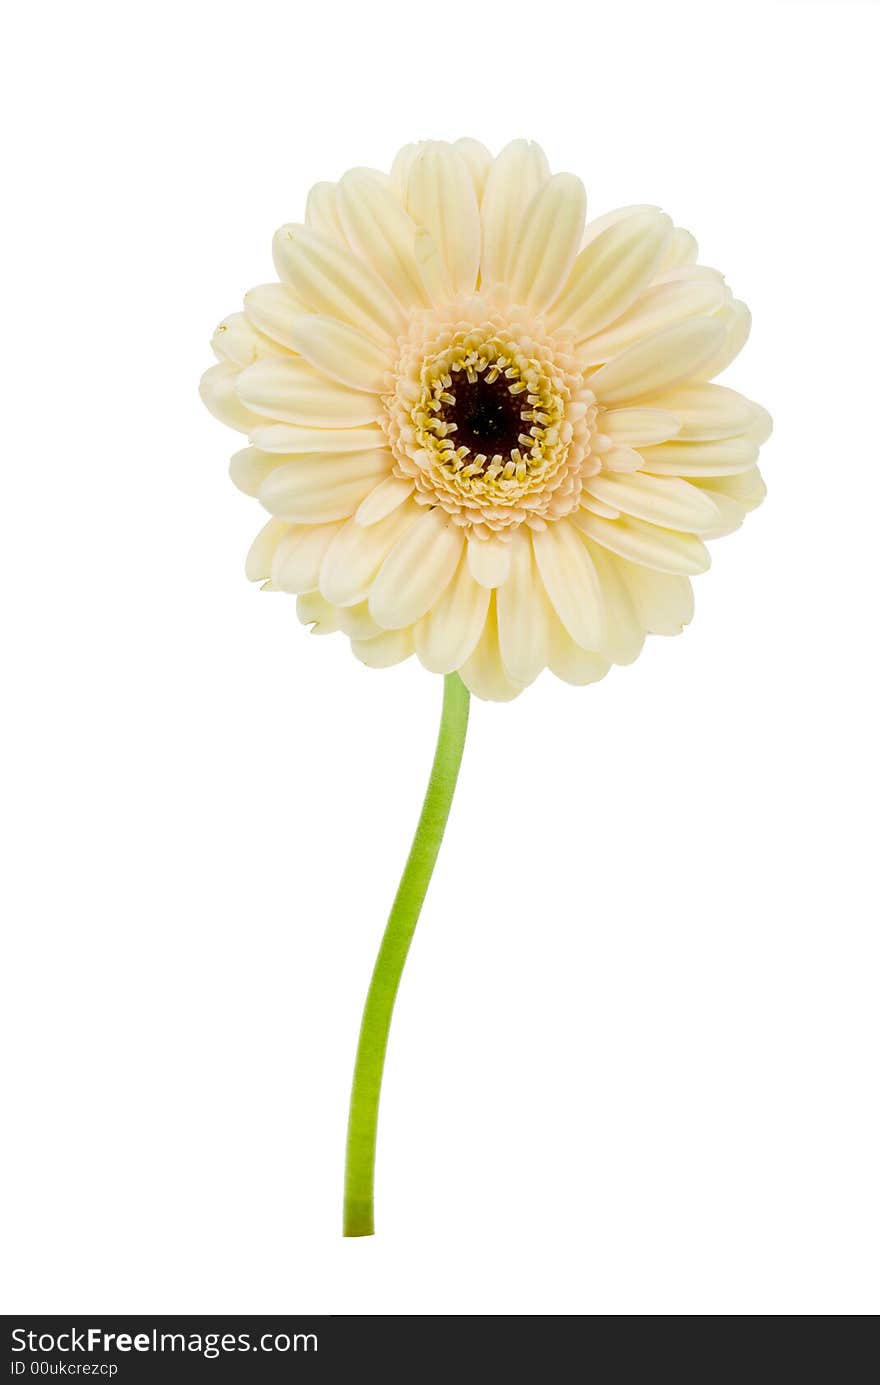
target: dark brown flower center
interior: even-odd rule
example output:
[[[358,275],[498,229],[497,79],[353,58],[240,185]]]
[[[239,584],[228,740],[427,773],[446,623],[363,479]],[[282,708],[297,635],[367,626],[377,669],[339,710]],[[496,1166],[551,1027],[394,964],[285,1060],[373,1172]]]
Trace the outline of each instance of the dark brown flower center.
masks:
[[[514,449],[520,446],[519,437],[524,430],[520,400],[510,392],[507,380],[502,376],[489,383],[481,372],[474,381],[470,381],[464,372],[455,374],[449,392],[456,402],[443,404],[439,416],[447,424],[454,423],[455,429],[453,436],[456,447],[465,446],[471,451],[469,460],[483,454],[488,460],[499,454],[506,460]]]

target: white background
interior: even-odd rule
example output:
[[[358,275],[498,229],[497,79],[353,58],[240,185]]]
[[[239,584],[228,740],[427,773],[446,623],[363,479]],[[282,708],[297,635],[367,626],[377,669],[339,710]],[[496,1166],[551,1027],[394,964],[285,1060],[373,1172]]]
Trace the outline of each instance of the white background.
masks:
[[[6,1310],[625,1315],[868,1314],[878,1310],[876,780],[878,449],[876,78],[880,9],[855,3],[458,5],[156,4],[142,8],[93,3],[18,6],[1,89],[12,156],[3,226],[5,715],[5,1176]],[[586,181],[594,216],[622,203],[660,202],[754,310],[753,338],[728,380],[770,407],[777,429],[764,454],[770,496],[697,581],[696,623],[594,688],[571,689],[547,677],[510,706],[476,704],[457,805],[408,967],[392,1032],[380,1134],[377,1237],[343,1243],[339,1208],[349,1079],[363,993],[431,762],[441,686],[413,662],[389,673],[362,669],[341,637],[313,639],[297,624],[293,602],[247,585],[241,562],[261,514],[225,477],[237,439],[204,412],[195,393],[212,329],[252,284],[271,279],[270,234],[301,211],[309,184],[363,163],[386,167],[403,141],[468,133],[494,148],[525,134]]]

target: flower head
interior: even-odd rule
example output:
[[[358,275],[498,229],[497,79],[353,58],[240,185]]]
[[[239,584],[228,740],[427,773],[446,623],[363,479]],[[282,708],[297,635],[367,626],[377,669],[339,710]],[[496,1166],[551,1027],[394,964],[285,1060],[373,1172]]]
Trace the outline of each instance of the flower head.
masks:
[[[691,577],[709,566],[705,540],[732,531],[765,494],[755,458],[771,427],[765,410],[713,380],[742,349],[751,319],[716,271],[697,264],[694,238],[654,207],[626,207],[585,225],[586,194],[578,178],[551,172],[538,146],[515,140],[494,160],[476,140],[405,146],[389,176],[362,168],[311,189],[304,223],[281,227],[273,244],[279,281],[247,293],[243,310],[221,322],[212,343],[219,362],[202,377],[202,397],[215,415],[250,439],[232,459],[231,478],[272,515],[247,555],[247,575],[273,589],[297,594],[299,618],[320,633],[342,630],[363,663],[382,668],[414,654],[434,673],[457,671],[474,694],[497,701],[513,698],[546,667],[567,681],[585,685],[638,655],[646,633],[676,634],[692,617]]]

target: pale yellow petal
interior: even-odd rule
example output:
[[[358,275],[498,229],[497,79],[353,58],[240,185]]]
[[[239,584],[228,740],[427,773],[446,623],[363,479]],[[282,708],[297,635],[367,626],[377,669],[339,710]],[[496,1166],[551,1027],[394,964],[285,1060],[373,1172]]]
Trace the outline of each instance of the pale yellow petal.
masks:
[[[368,453],[303,455],[293,458],[269,473],[260,488],[258,498],[270,513],[289,522],[322,524],[352,516],[362,501],[388,473],[387,452]]]
[[[694,608],[693,590],[688,577],[664,573],[629,562],[616,556],[615,561],[647,630],[657,635],[670,636],[678,634],[692,620]]]
[[[675,227],[660,264],[658,268],[662,271],[695,263],[698,256],[698,243],[692,234],[684,228]]]
[[[662,443],[676,436],[682,425],[672,412],[652,408],[632,407],[607,411],[600,416],[599,425],[600,431],[610,437],[615,444],[638,448],[642,446]]]
[[[508,542],[498,539],[481,539],[472,537],[468,539],[467,558],[471,574],[476,582],[490,589],[498,587],[506,581],[510,568],[510,550]]]
[[[230,362],[222,362],[208,369],[201,378],[199,389],[203,403],[219,421],[239,432],[248,433],[263,422],[260,416],[244,405],[237,393],[236,386],[240,372],[238,367]]]
[[[428,306],[430,301],[424,288],[415,255],[416,225],[404,210],[390,185],[381,185],[367,170],[355,169],[345,174],[340,183],[340,211],[347,238],[354,249],[390,287],[399,303],[407,308]]]
[[[484,700],[501,702],[512,701],[526,685],[512,681],[504,668],[500,653],[495,606],[495,592],[490,594],[490,602],[482,632],[474,651],[458,671],[463,682],[474,695]]]
[[[406,208],[413,221],[430,232],[446,265],[454,292],[458,294],[470,293],[475,288],[479,266],[480,244],[480,216],[475,189],[466,163],[453,146],[437,141],[428,141],[420,146],[409,173],[406,186]]]
[[[601,680],[610,669],[610,662],[604,655],[584,649],[573,640],[558,618],[554,614],[550,631],[548,666],[557,677],[573,686],[585,686]]]
[[[368,426],[357,428],[312,428],[289,424],[267,424],[262,419],[259,426],[251,431],[251,442],[263,451],[294,454],[327,452],[332,453],[379,450],[387,446],[387,438],[379,426]],[[391,455],[389,451],[389,467],[391,464]]]
[[[285,456],[265,453],[254,447],[248,447],[238,452],[231,458],[229,470],[231,479],[238,489],[249,496],[256,497],[262,484],[269,474],[287,461]]]
[[[268,580],[271,575],[271,566],[277,546],[288,532],[291,526],[277,519],[271,519],[258,533],[249,550],[245,562],[245,571],[247,579],[254,582]]]
[[[698,533],[702,533],[712,529],[718,522],[718,513],[710,498],[686,481],[670,476],[658,476],[639,473],[624,475],[596,475],[585,482],[585,491],[623,513],[664,527]]]
[[[681,424],[681,430],[677,440],[704,441],[731,437],[744,432],[755,422],[757,406],[736,391],[717,384],[696,383],[676,386],[643,403],[647,406],[656,407],[675,414]]]
[[[315,525],[292,525],[277,544],[271,566],[271,581],[278,590],[298,595],[313,591],[317,588],[321,563],[330,543],[342,526],[338,523]]]
[[[758,468],[754,466],[747,471],[732,475],[696,479],[693,483],[709,495],[720,512],[719,523],[705,537],[716,538],[732,532],[739,527],[747,514],[761,504],[766,494],[766,488]]]
[[[415,646],[417,655],[425,668],[434,673],[443,674],[455,671],[471,656],[483,629],[490,600],[490,589],[475,582],[470,572],[466,554],[463,553],[454,577],[438,600],[426,613],[415,628]]]
[[[377,394],[388,388],[391,357],[388,350],[360,330],[333,318],[315,314],[304,314],[291,319],[290,338],[292,347],[324,375],[356,390]]]
[[[373,524],[384,518],[409,498],[413,491],[413,483],[411,479],[398,477],[393,475],[386,475],[384,479],[373,489],[361,503],[355,515],[357,523],[363,525]]]
[[[649,282],[671,234],[672,224],[666,215],[656,210],[638,211],[613,222],[587,243],[576,258],[564,287],[549,312],[548,319],[552,327],[569,329],[579,340],[597,332],[622,314]]]
[[[411,503],[400,507],[383,520],[368,527],[361,526],[352,519],[346,522],[330,544],[321,566],[319,586],[324,597],[334,605],[354,605],[367,598],[374,579],[388,553],[407,528],[416,521],[423,512],[417,505]]]
[[[241,372],[236,383],[237,394],[247,408],[255,413],[279,421],[321,428],[350,427],[370,423],[377,419],[382,405],[376,395],[352,389],[328,378],[303,359],[292,357],[258,362]]]
[[[520,528],[510,541],[511,563],[509,578],[497,592],[496,601],[499,646],[504,667],[509,677],[516,683],[528,684],[536,678],[548,661],[552,610],[534,558],[530,536],[524,528]]]
[[[306,204],[305,223],[307,227],[335,241],[348,250],[349,246],[342,223],[339,206],[339,185],[327,181],[323,181],[314,185],[309,191]]]
[[[747,340],[751,329],[751,314],[746,304],[735,299],[720,315],[725,329],[725,336],[718,349],[700,368],[696,374],[699,379],[708,380],[712,379],[724,371],[741,351]]]
[[[337,610],[321,596],[318,590],[298,596],[296,605],[297,615],[302,624],[312,625],[311,634],[322,635],[334,633],[341,629]]]
[[[568,277],[582,238],[586,208],[586,195],[582,182],[571,174],[561,173],[554,176],[540,188],[527,207],[516,241],[511,252],[507,284],[513,302],[528,305],[534,312],[542,312],[557,295]]]
[[[386,557],[370,589],[369,602],[371,615],[384,629],[395,629],[410,625],[419,620],[449,585],[459,563],[464,542],[462,530],[449,519],[441,509],[423,509],[418,519],[397,541]]]
[[[506,282],[510,259],[517,244],[526,209],[534,195],[550,176],[546,157],[538,145],[524,140],[516,140],[506,146],[495,159],[487,177],[481,207],[482,237],[481,276],[483,287]]]
[[[625,665],[632,663],[642,649],[645,637],[645,626],[631,593],[623,580],[615,557],[599,545],[588,541],[587,545],[600,582],[604,614],[603,638],[601,653],[614,664]]]
[[[364,601],[354,606],[335,608],[340,629],[353,640],[370,640],[384,633],[370,615],[368,601]]]
[[[279,275],[309,310],[341,319],[380,339],[397,336],[406,325],[403,312],[390,290],[371,268],[329,237],[300,225],[291,224],[283,227],[276,233],[273,243],[273,254]]]
[[[755,463],[758,453],[758,446],[747,435],[704,442],[695,442],[674,440],[660,445],[641,449],[643,471],[656,476],[689,478],[730,475],[749,470]]]
[[[702,541],[694,535],[657,526],[635,519],[606,520],[582,510],[578,517],[578,528],[599,544],[631,562],[663,572],[681,575],[694,575],[707,570],[710,564],[709,554]]]
[[[481,200],[486,181],[492,165],[492,157],[489,151],[478,141],[472,138],[460,138],[454,142],[454,148],[460,154],[468,168],[474,186],[478,201]]]
[[[714,277],[709,279],[682,280],[652,285],[645,290],[630,308],[609,327],[589,338],[578,347],[578,358],[587,366],[595,366],[608,361],[627,347],[653,333],[693,317],[714,315],[723,307],[727,292],[722,280]],[[726,332],[728,326],[722,316]]]
[[[352,639],[351,646],[354,654],[363,664],[373,668],[386,668],[396,665],[412,655],[414,650],[413,633],[411,628],[396,630],[386,630],[374,637],[366,640]]]
[[[600,649],[603,633],[603,614],[599,580],[588,550],[576,527],[569,520],[560,520],[532,537],[533,550],[543,583],[555,611],[573,639],[585,649],[596,650]],[[596,523],[609,523],[597,519]]]
[[[724,335],[724,328],[712,318],[694,318],[658,332],[632,345],[597,370],[589,379],[590,387],[604,405],[641,399],[648,395],[655,395],[688,378],[717,347]]]
[[[247,318],[260,333],[290,350],[294,349],[291,334],[292,324],[305,310],[303,305],[285,284],[263,284],[245,294],[244,307]]]
[[[211,345],[218,360],[232,363],[238,367],[243,367],[268,356],[284,354],[284,348],[256,330],[244,313],[237,313],[229,316],[219,324],[213,335]]]

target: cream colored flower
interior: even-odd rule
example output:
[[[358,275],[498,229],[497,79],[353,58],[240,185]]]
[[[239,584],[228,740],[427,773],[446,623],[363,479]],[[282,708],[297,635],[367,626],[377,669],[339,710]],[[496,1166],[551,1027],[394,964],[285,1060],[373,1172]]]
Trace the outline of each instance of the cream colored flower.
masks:
[[[765,495],[755,458],[771,427],[765,410],[713,380],[743,347],[751,318],[715,270],[697,264],[694,238],[653,206],[626,207],[586,225],[583,184],[569,173],[552,174],[538,146],[515,140],[494,159],[476,140],[406,146],[388,175],[362,168],[311,189],[304,224],[284,225],[273,240],[278,282],[255,288],[217,330],[212,343],[219,361],[202,379],[202,395],[210,411],[250,440],[232,459],[231,478],[272,515],[248,553],[247,574],[272,589],[297,594],[299,618],[320,633],[342,630],[363,663],[382,668],[415,654],[434,673],[458,672],[473,694],[492,700],[512,699],[546,667],[568,682],[585,685],[638,655],[646,633],[677,634],[692,616],[691,576],[708,568],[705,540],[732,531]]]

